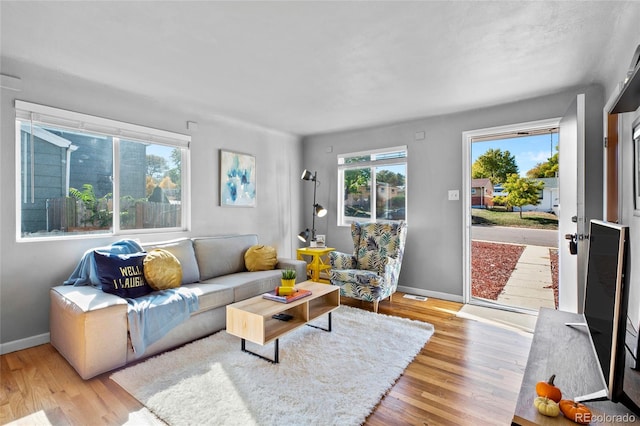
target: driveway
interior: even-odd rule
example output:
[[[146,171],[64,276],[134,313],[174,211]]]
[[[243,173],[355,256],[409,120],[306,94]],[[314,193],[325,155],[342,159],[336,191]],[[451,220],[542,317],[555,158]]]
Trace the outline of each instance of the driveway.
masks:
[[[558,243],[559,235],[557,230],[552,230],[521,228],[480,225],[472,225],[471,236],[472,240],[477,240],[499,242],[504,242],[528,245],[550,247],[558,248]]]

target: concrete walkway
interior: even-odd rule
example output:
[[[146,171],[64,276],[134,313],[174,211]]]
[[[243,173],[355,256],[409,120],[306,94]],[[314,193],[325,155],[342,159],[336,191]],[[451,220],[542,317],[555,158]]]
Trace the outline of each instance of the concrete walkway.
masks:
[[[527,245],[524,250],[510,278],[504,288],[502,293],[497,297],[497,302],[501,304],[535,310],[537,312],[541,306],[555,309],[554,295],[552,287],[551,265],[550,260],[549,247]]]

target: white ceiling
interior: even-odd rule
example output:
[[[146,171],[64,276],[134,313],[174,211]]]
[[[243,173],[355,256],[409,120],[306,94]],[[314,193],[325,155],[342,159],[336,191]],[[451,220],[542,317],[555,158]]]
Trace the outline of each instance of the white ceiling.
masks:
[[[607,58],[617,55],[622,36],[638,36],[640,2],[587,2],[567,1],[499,2],[433,1],[411,2],[218,2],[210,1],[188,2],[63,2],[1,1],[1,56],[25,61],[149,97],[162,103],[188,104],[195,109],[301,135],[306,135],[387,123],[478,108],[539,96],[593,83],[609,84],[614,67]]]

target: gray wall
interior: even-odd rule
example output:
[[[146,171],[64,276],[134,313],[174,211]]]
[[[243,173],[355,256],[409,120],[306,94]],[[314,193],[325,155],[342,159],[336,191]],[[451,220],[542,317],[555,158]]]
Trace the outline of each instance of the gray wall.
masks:
[[[163,104],[109,87],[2,58],[2,74],[22,78],[22,92],[2,89],[0,97],[1,128],[0,161],[1,166],[0,205],[0,338],[2,353],[48,341],[49,288],[59,284],[69,276],[85,250],[104,245],[123,237],[137,238],[141,241],[155,241],[191,235],[209,235],[239,233],[257,233],[262,243],[275,246],[279,254],[288,257],[295,256],[295,232],[301,225],[296,206],[300,205],[300,195],[304,184],[300,180],[301,143],[298,137],[236,121],[220,118],[206,111],[193,111],[182,105]],[[72,240],[16,242],[15,151],[14,99],[22,100],[185,134],[187,121],[198,122],[198,130],[192,133],[191,167],[192,224],[190,232],[178,233],[125,235],[114,238],[81,238]],[[256,155],[258,196],[256,208],[224,208],[219,206],[218,195],[219,174],[217,153],[222,148]]]
[[[408,235],[399,283],[403,289],[419,294],[461,301],[463,296],[463,201],[447,201],[448,189],[462,190],[463,163],[462,134],[465,131],[559,117],[563,116],[576,95],[585,91],[599,93],[591,107],[603,111],[602,88],[594,86],[588,88],[579,88],[548,96],[472,111],[371,128],[307,137],[303,139],[305,167],[316,170],[322,183],[318,188],[318,203],[327,206],[329,213],[325,218],[316,220],[317,233],[327,235],[327,245],[348,252],[352,251],[349,227],[337,227],[336,191],[337,187],[337,154],[400,145],[408,145]],[[304,194],[306,207],[312,205],[312,194],[308,191]],[[416,140],[416,132],[426,132],[425,140]],[[590,142],[598,144],[602,137],[597,135]],[[595,182],[597,191],[601,191],[601,182]]]

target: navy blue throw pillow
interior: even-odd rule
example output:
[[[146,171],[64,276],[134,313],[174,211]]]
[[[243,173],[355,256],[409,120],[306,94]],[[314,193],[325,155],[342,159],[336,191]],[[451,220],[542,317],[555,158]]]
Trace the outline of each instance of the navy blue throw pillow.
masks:
[[[142,252],[130,254],[114,254],[102,253],[96,250],[94,256],[96,263],[99,280],[103,291],[109,293],[125,298],[136,298],[148,294],[154,290],[147,283],[144,276],[143,267],[143,263],[146,253]]]

